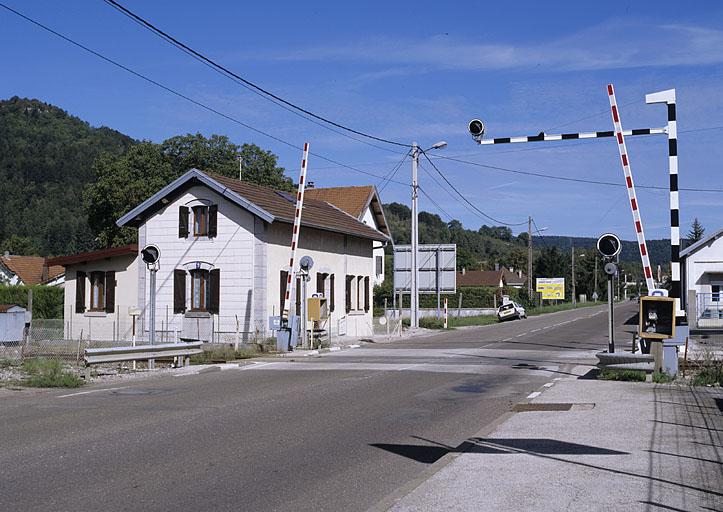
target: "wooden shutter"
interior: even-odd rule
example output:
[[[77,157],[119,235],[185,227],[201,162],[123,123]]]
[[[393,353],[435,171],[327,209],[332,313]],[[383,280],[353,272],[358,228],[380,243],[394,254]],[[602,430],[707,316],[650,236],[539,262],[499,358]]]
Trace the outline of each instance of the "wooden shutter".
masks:
[[[283,311],[285,298],[286,288],[288,276],[288,272],[284,270],[280,270],[280,305],[278,314],[281,316],[283,315]]]
[[[220,269],[214,269],[210,271],[210,305],[209,309],[210,313],[214,314],[218,314],[220,309]]]
[[[174,269],[174,299],[173,310],[174,314],[183,314],[186,310],[186,271],[182,269]]]
[[[217,235],[217,221],[218,205],[210,205],[208,209],[208,236],[211,238],[215,238]]]
[[[368,276],[366,276],[363,281],[364,285],[364,311],[368,313],[370,305],[370,301],[369,284],[370,280]]]
[[[322,293],[322,295],[325,291],[325,282],[327,274],[323,273],[318,273],[317,271],[316,278],[316,292],[318,293]]]
[[[346,297],[346,312],[349,313],[352,307],[352,293],[351,287],[354,280],[354,276],[346,275],[346,285],[345,289]]]
[[[86,308],[85,303],[86,275],[86,273],[82,271],[76,271],[76,296],[75,309],[76,313],[84,313]]]
[[[182,205],[179,209],[179,213],[178,238],[187,238],[189,233],[189,208]]]
[[[115,313],[115,294],[116,284],[115,271],[106,271],[105,274],[105,309],[106,313]]]
[[[333,312],[335,308],[335,277],[332,273],[329,277],[330,281],[330,285],[329,302],[328,300],[329,308],[329,312]]]

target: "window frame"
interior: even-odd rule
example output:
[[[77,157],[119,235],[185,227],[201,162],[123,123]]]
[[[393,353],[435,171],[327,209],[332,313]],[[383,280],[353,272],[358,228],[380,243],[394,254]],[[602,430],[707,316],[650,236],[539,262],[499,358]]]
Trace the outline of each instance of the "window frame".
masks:
[[[193,212],[193,237],[209,236],[210,215],[209,212],[210,209],[208,205],[196,205],[191,208]]]
[[[105,312],[105,298],[106,291],[105,272],[101,271],[92,271],[90,274],[90,284],[89,311],[94,312]],[[97,298],[98,302],[96,302],[96,288],[98,291]]]
[[[382,255],[379,255],[375,256],[375,274],[377,278],[378,278],[384,275],[384,256]]]
[[[205,269],[193,269],[189,271],[191,284],[190,295],[190,306],[189,311],[194,312],[210,312],[211,306],[210,271]],[[199,283],[200,287],[199,294],[199,307],[196,307],[196,276],[199,276]]]

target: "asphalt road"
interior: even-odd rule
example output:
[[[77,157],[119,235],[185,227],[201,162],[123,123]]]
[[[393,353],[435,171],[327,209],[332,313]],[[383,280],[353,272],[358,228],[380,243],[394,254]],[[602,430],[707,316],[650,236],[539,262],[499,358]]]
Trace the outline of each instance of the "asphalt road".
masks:
[[[607,318],[602,307],[581,309],[485,327],[460,330],[391,344],[376,344],[324,355],[277,362],[265,361],[232,370],[131,380],[77,391],[7,392],[0,394],[0,495],[3,510],[194,510],[364,510],[383,507],[390,496],[408,489],[446,461],[420,460],[417,446],[456,446],[505,415],[510,407],[555,378],[571,378],[573,367],[589,362],[593,352],[607,347]],[[634,313],[634,304],[617,307],[618,338],[629,343],[632,326],[621,325]]]

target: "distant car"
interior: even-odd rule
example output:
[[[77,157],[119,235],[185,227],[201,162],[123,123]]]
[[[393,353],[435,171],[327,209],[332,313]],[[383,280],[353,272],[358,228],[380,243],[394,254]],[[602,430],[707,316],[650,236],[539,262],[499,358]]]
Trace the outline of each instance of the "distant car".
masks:
[[[499,321],[526,318],[526,313],[524,307],[517,303],[513,302],[509,302],[502,305],[498,308],[497,316]]]

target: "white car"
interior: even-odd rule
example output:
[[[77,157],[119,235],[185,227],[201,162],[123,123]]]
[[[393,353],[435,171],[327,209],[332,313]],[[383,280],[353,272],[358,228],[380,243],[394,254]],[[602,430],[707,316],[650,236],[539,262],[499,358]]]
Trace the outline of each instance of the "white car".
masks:
[[[524,307],[517,303],[513,302],[509,302],[501,305],[498,309],[497,315],[499,321],[526,318],[526,313]]]

